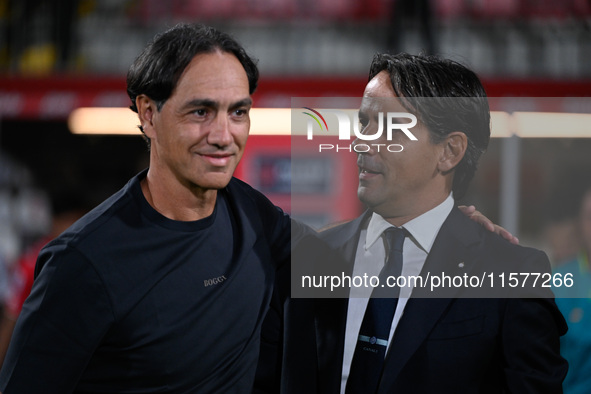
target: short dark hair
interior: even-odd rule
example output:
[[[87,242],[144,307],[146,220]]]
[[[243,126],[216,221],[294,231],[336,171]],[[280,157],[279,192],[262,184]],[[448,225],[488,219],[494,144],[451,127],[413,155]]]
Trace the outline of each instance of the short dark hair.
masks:
[[[394,91],[408,111],[415,113],[417,117],[428,128],[432,143],[438,143],[453,131],[460,131],[466,134],[468,141],[466,153],[455,169],[452,189],[454,193],[454,198],[459,199],[464,195],[476,171],[479,158],[486,149],[490,139],[490,111],[485,90],[476,74],[458,62],[431,55],[413,55],[402,53],[397,55],[385,54],[375,54],[370,67],[369,81],[382,71],[388,71]]]
[[[248,55],[243,47],[233,38],[229,34],[221,32],[212,27],[199,24],[192,24],[180,23],[166,31],[155,36],[130,67],[127,74],[127,92],[131,100],[131,109],[135,112],[139,112],[135,102],[138,95],[144,94],[156,102],[159,111],[171,95],[185,69],[196,55],[203,53],[212,53],[217,50],[233,54],[239,61],[245,69],[249,84],[249,93],[253,94],[258,84],[259,72],[255,60]]]

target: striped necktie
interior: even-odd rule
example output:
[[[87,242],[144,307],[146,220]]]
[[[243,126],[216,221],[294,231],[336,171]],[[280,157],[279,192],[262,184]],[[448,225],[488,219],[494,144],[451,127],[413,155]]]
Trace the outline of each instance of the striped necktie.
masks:
[[[384,231],[388,247],[388,258],[379,275],[380,285],[373,290],[361,326],[346,387],[346,394],[370,394],[376,392],[382,374],[385,356],[392,322],[398,301],[399,287],[390,288],[385,286],[388,276],[398,277],[402,270],[402,250],[406,232],[401,228],[392,227]]]

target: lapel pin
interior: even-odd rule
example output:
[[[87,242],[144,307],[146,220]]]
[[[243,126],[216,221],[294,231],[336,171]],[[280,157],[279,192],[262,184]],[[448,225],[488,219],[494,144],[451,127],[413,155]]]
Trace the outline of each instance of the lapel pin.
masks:
[[[463,268],[465,264],[463,263],[465,262],[460,262],[458,265],[459,268]]]

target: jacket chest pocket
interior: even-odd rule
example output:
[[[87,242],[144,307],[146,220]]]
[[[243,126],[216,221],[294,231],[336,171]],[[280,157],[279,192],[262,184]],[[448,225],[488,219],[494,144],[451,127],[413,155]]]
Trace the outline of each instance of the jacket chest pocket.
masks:
[[[441,340],[461,338],[480,334],[484,328],[485,316],[483,315],[476,316],[450,321],[443,321],[437,324],[429,336],[429,340]]]

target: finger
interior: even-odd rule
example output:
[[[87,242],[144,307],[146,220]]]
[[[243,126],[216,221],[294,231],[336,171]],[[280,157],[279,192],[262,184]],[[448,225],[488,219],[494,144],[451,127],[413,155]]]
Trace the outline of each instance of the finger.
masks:
[[[512,235],[509,231],[505,230],[504,231],[501,235],[511,243],[514,244],[519,244],[519,240],[516,236]]]
[[[495,224],[489,219],[478,211],[477,211],[470,217],[489,231],[499,233],[499,232]]]
[[[519,239],[510,232],[502,227],[498,226],[496,226],[495,232],[500,235],[511,243],[516,245],[519,244]]]
[[[458,207],[465,215],[469,216],[476,212],[476,207],[473,205],[468,206],[462,205],[458,206]]]
[[[480,222],[486,229],[490,231],[495,232],[495,224],[486,217],[483,216],[482,218],[483,218],[481,222]]]

